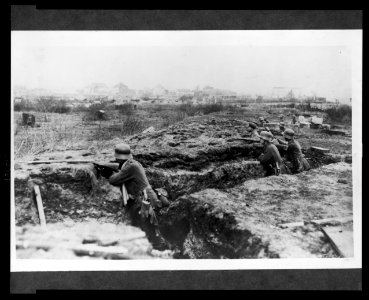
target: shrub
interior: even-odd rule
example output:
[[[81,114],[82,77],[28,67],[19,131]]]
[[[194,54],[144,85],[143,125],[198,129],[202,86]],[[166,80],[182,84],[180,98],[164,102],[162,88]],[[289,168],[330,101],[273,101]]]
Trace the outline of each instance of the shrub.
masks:
[[[341,105],[341,106],[333,108],[330,108],[326,110],[327,115],[332,121],[345,122],[351,122],[352,118],[352,110],[351,106],[347,105]]]
[[[115,109],[119,111],[120,114],[126,115],[130,115],[134,113],[134,105],[131,103],[124,103],[126,104],[116,105],[115,104]]]
[[[14,104],[14,111],[32,111],[57,113],[67,113],[71,111],[71,107],[68,106],[66,100],[57,100],[51,97],[49,98],[41,98],[36,101],[37,102],[32,102],[26,99],[24,99],[20,102]]]
[[[183,121],[187,116],[187,115],[185,112],[181,111],[177,111],[174,115],[170,115],[165,118],[164,119],[160,125],[161,128],[164,128],[169,126],[175,123]]]
[[[204,114],[209,114],[214,112],[218,112],[223,110],[226,108],[221,104],[205,104],[200,106],[202,107],[200,108]]]
[[[67,104],[65,100],[61,100],[59,101],[54,103],[54,104],[51,108],[51,112],[60,113],[69,113],[71,111],[71,107],[67,106]]]
[[[125,135],[132,135],[142,131],[146,128],[147,125],[140,119],[132,116],[130,116],[123,122],[122,127],[122,134]]]
[[[22,99],[21,102],[15,103],[14,106],[14,111],[37,111],[35,104],[26,99]]]
[[[195,115],[198,110],[199,112],[199,107],[191,104],[182,104],[177,107],[177,110],[180,112],[186,113],[189,116],[193,116]]]
[[[221,103],[209,104],[205,104],[195,105],[191,104],[187,103],[189,104],[182,104],[177,107],[178,111],[186,113],[189,116],[193,116],[197,114],[208,114],[221,111],[228,109],[233,110],[233,108],[226,106],[222,105]]]

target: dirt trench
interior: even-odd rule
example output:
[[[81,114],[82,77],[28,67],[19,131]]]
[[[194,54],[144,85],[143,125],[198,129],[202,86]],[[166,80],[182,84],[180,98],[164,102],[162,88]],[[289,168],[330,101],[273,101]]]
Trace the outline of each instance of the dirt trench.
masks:
[[[234,143],[229,146],[197,151],[197,155],[158,153],[139,154],[135,157],[145,165],[149,181],[154,188],[164,188],[168,193],[171,205],[157,212],[160,228],[171,249],[176,249],[176,258],[226,258],[289,257],[287,250],[277,246],[271,240],[282,239],[289,241],[296,232],[280,231],[272,220],[268,224],[263,221],[263,216],[271,213],[267,208],[269,204],[264,201],[261,206],[267,206],[258,220],[254,220],[254,224],[246,222],[251,216],[243,216],[250,207],[254,208],[254,204],[246,199],[239,201],[246,194],[242,187],[248,182],[261,181],[258,185],[269,182],[269,178],[264,178],[261,166],[248,162],[255,159],[261,152],[261,148],[242,143]],[[120,191],[97,173],[92,164],[74,165],[61,163],[48,165],[24,166],[15,171],[15,207],[16,225],[39,224],[36,207],[33,197],[33,186],[37,184],[41,191],[47,223],[55,223],[70,220],[77,222],[85,222],[92,219],[100,222],[130,224],[130,220],[122,208]],[[318,255],[335,256],[332,250],[313,227],[307,230],[313,249],[308,249],[311,245],[304,247],[299,242],[292,238],[291,249],[299,249],[289,255],[311,256],[313,252]],[[322,154],[304,149],[305,154],[314,169],[325,165],[337,163],[350,158],[342,156]],[[269,202],[278,201],[283,202],[285,197],[290,198],[288,190],[274,192],[274,199],[260,194],[260,199],[267,198]],[[291,183],[296,176],[284,175],[272,179],[284,178]],[[302,187],[295,196],[304,196],[306,193]],[[271,237],[270,228],[279,232],[276,237]]]

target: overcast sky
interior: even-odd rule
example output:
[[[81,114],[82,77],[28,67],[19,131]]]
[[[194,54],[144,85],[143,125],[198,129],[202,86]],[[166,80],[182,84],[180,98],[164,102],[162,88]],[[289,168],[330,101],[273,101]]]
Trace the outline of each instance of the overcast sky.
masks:
[[[198,85],[202,87],[209,85],[217,88],[234,90],[239,93],[270,95],[273,87],[283,87],[299,89],[303,93],[311,93],[330,98],[351,98],[351,49],[346,45],[336,45],[310,46],[299,43],[294,44],[293,39],[288,44],[266,45],[239,42],[234,38],[223,41],[219,38],[212,42],[203,43],[203,39],[193,39],[193,32],[190,43],[171,42],[170,36],[160,36],[153,42],[144,42],[136,37],[131,39],[122,33],[119,37],[106,35],[98,42],[103,32],[91,32],[88,42],[80,39],[71,32],[61,38],[55,33],[29,32],[12,33],[12,80],[13,84],[34,88],[60,89],[70,92],[94,82],[106,83],[109,87],[121,82],[134,89],[150,88],[159,84],[169,89],[182,88],[194,89]]]

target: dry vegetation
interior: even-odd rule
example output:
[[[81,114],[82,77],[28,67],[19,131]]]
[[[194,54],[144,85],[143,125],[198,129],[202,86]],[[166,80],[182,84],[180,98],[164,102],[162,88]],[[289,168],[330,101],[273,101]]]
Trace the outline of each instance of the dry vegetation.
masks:
[[[15,158],[19,158],[36,155],[45,152],[84,149],[88,148],[92,143],[98,148],[106,141],[136,134],[152,126],[156,129],[161,129],[181,121],[190,116],[201,115],[232,109],[232,108],[214,104],[193,106],[189,104],[179,105],[148,105],[135,107],[133,104],[113,105],[101,104],[93,105],[88,108],[82,107],[77,107],[71,112],[62,108],[65,103],[58,105],[51,103],[38,103],[38,105],[32,106],[28,103],[21,104],[15,107],[14,118],[14,150]],[[22,126],[22,112],[26,111],[36,116],[36,127]],[[97,114],[101,110],[105,110],[103,115]],[[55,112],[55,106],[60,110]]]
[[[20,103],[15,107],[14,118],[14,150],[15,158],[19,158],[36,155],[45,152],[70,150],[87,149],[93,145],[98,149],[108,141],[137,134],[152,126],[157,130],[165,128],[173,124],[180,122],[189,117],[213,113],[224,114],[238,114],[242,115],[244,111],[236,107],[213,104],[193,105],[189,104],[175,105],[157,105],[153,104],[137,105],[131,104],[115,105],[107,103],[93,105],[87,108],[80,106],[70,110],[63,101],[59,103],[51,101],[40,101],[33,105],[26,101]],[[346,106],[328,110],[326,113],[327,121],[334,121],[338,123],[351,123],[351,107]],[[248,111],[247,116],[252,118],[270,113],[270,107],[259,105]],[[22,126],[22,112],[30,112],[36,116],[36,127]],[[283,112],[289,114],[293,107],[274,107],[274,111],[279,113]],[[304,111],[309,111],[309,107],[304,107]],[[103,115],[99,114],[101,110],[105,111]]]

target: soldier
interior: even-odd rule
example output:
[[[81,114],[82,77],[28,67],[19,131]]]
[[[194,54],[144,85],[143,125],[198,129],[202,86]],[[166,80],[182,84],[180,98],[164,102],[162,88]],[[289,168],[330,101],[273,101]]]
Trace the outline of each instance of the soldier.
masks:
[[[292,124],[296,124],[297,120],[297,118],[295,114],[293,114],[292,119]]]
[[[285,123],[284,122],[280,122],[279,125],[279,127],[282,134],[285,130]]]
[[[280,114],[279,117],[280,122],[283,123],[284,121],[284,115],[282,114]]]
[[[263,143],[264,147],[264,153],[260,155],[258,159],[263,167],[265,172],[265,176],[277,175],[278,176],[281,172],[281,168],[283,168],[282,161],[282,159],[276,145],[272,144],[273,136],[271,133],[266,131],[262,131],[260,134],[260,137]],[[285,170],[283,170],[283,173],[285,173]]]
[[[310,166],[306,159],[305,159],[303,154],[301,148],[300,144],[294,138],[294,132],[292,129],[288,129],[284,131],[283,135],[286,141],[287,142],[283,142],[288,145],[286,152],[285,159],[286,159],[286,163],[292,174],[294,174],[302,172],[302,171],[310,169]]]
[[[270,127],[265,127],[265,131],[266,131],[272,134],[272,136],[271,143],[275,144],[279,150],[278,146],[279,144],[279,143],[277,138],[274,136],[269,128]]]
[[[260,127],[264,127],[264,123],[265,123],[264,117],[259,117],[259,121]]]
[[[260,139],[260,136],[257,129],[257,125],[254,123],[250,122],[249,125],[250,128],[252,129],[251,138]]]
[[[169,202],[162,203],[158,198],[156,194],[150,185],[146,176],[144,169],[140,163],[133,159],[129,145],[123,143],[117,145],[115,148],[115,157],[117,162],[119,162],[119,171],[109,177],[110,184],[121,187],[121,189],[123,200],[123,204],[131,218],[133,226],[141,227],[146,233],[154,248],[162,250],[166,248],[166,243],[159,230],[158,223],[156,216],[155,209],[164,205],[168,205]]]

